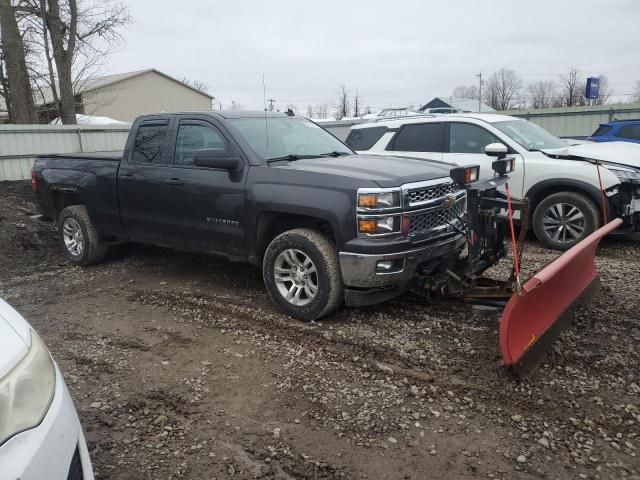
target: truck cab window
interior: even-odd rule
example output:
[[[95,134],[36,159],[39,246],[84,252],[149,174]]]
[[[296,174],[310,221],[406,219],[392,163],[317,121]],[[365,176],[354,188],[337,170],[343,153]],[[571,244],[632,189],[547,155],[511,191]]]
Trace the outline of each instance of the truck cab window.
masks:
[[[193,166],[193,158],[196,151],[202,149],[212,149],[225,151],[229,148],[226,140],[218,131],[215,127],[201,124],[192,124],[186,123],[179,126],[176,143],[175,156],[175,165]]]
[[[132,161],[140,163],[168,163],[162,156],[162,145],[166,137],[168,125],[164,124],[141,124],[136,134],[132,156]]]
[[[486,146],[492,143],[501,142],[495,136],[483,128],[475,125],[464,123],[456,123],[454,122],[450,124],[450,153],[484,154],[484,150]]]

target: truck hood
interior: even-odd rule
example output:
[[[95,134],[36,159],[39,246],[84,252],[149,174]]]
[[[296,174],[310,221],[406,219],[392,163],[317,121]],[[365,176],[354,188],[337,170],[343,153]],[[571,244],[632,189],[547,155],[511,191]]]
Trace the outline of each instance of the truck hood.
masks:
[[[552,155],[558,155],[564,157],[578,157],[636,168],[640,168],[640,144],[635,144],[628,142],[610,142],[598,143],[594,142],[570,146],[565,148],[543,150],[543,152]]]
[[[372,181],[384,188],[389,187],[396,187],[402,184],[448,177],[450,170],[454,165],[442,162],[419,160],[411,159],[403,157],[367,155],[346,155],[346,156],[312,159],[303,159],[288,163],[283,168],[349,177],[362,180]]]
[[[31,335],[29,326],[23,318],[5,302],[0,299],[0,380],[27,354],[31,339]]]

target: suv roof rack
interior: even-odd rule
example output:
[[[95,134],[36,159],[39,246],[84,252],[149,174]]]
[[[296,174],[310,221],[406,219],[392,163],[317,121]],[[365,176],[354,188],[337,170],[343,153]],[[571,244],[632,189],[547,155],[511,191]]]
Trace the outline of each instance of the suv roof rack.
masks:
[[[435,114],[417,114],[415,115],[410,115],[395,117],[385,117],[375,118],[373,123],[388,121],[406,120],[407,119],[426,117],[435,117],[439,115]]]

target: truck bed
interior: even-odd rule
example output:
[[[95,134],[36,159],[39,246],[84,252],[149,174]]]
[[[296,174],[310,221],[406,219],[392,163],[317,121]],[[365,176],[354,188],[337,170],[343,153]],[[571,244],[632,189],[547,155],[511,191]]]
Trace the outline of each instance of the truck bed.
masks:
[[[74,153],[64,153],[54,154],[38,155],[37,158],[60,158],[72,160],[105,160],[116,161],[118,162],[122,159],[123,151],[106,151],[102,152],[96,152]]]

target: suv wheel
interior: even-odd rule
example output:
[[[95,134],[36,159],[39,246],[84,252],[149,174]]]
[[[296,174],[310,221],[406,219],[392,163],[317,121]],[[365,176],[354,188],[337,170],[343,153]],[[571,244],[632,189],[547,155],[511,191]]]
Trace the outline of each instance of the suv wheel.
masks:
[[[90,220],[85,205],[74,205],[65,208],[61,211],[58,220],[58,232],[61,245],[68,259],[76,265],[85,266],[99,262],[103,260],[106,254],[107,247],[104,243],[100,242],[98,234]]]
[[[263,263],[263,276],[265,285],[271,300],[290,316],[306,321],[316,320],[331,313],[340,306],[344,297],[344,289],[336,250],[333,244],[323,235],[315,230],[300,228],[285,232],[274,239],[265,252]]]
[[[558,250],[566,250],[584,239],[598,228],[600,212],[593,202],[583,195],[575,192],[561,192],[550,195],[546,198],[536,207],[533,218],[533,228],[537,238],[545,247]]]

